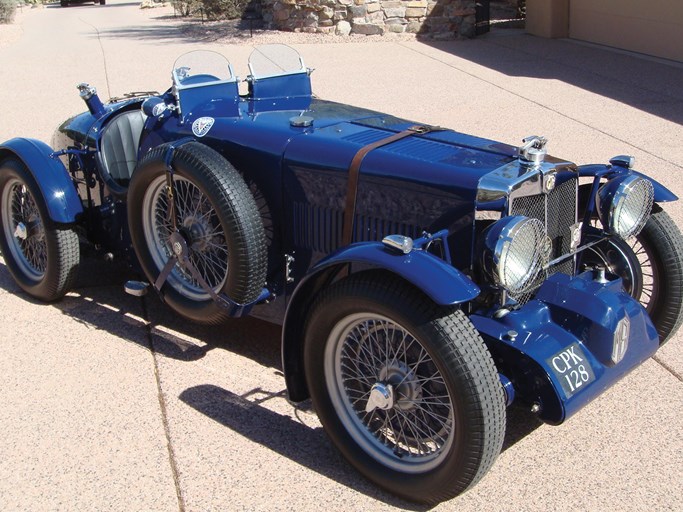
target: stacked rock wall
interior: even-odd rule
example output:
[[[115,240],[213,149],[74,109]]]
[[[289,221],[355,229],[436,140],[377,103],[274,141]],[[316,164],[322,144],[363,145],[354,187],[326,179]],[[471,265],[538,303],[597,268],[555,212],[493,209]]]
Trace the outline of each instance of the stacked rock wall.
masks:
[[[475,16],[475,0],[260,0],[264,21],[272,28],[283,30],[319,33],[381,35],[388,32],[401,33],[405,32],[422,34],[435,39],[450,39],[474,36]]]

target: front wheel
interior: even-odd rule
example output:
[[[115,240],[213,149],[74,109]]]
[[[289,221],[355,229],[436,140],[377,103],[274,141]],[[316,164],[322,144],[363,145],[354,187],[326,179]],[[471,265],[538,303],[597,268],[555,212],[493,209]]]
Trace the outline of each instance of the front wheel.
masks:
[[[367,274],[356,274],[335,284],[322,294],[312,309],[306,328],[304,359],[306,375],[314,406],[328,435],[351,464],[377,485],[408,500],[432,504],[454,497],[476,483],[491,467],[501,449],[505,428],[505,409],[502,388],[490,354],[469,320],[461,311],[437,307],[420,293],[395,279],[373,279]]]
[[[40,191],[31,174],[23,163],[14,159],[8,159],[0,163],[0,250],[4,257],[8,269],[19,286],[30,295],[44,301],[54,301],[63,297],[75,284],[80,257],[78,235],[70,228],[57,227],[51,222]]]
[[[643,287],[639,299],[646,308],[654,323],[660,336],[660,344],[667,342],[680,326],[683,321],[683,237],[670,216],[657,205],[654,205],[652,214],[640,234],[630,241],[631,246],[639,262],[643,278]]]
[[[651,215],[641,232],[627,241],[616,239],[607,240],[588,250],[583,261],[588,266],[599,264],[604,266],[611,272],[622,277],[626,291],[643,305],[650,316],[660,336],[660,345],[665,344],[677,330],[683,321],[683,237],[678,228],[666,212],[658,205],[654,205]]]

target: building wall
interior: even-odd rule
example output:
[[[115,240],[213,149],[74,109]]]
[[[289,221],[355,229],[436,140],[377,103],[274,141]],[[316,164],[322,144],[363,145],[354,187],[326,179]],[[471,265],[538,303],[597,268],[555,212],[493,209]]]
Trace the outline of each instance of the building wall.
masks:
[[[683,0],[569,0],[569,37],[679,61],[683,61]]]
[[[527,13],[526,28],[527,32],[544,37],[568,37],[683,62],[683,0],[527,0]]]

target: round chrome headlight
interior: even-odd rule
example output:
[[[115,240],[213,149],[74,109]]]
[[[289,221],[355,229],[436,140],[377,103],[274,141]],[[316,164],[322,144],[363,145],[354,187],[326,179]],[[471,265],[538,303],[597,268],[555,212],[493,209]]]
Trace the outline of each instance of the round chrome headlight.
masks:
[[[543,223],[537,219],[528,218],[523,216],[510,216],[496,222],[487,229],[484,235],[484,270],[496,284],[504,288],[513,295],[523,292],[532,284],[547,262],[550,252],[550,241],[546,235]]]
[[[614,178],[603,185],[598,192],[597,201],[598,214],[605,230],[624,239],[637,235],[645,224],[651,212],[654,195],[654,191],[651,182],[635,175],[628,175]]]

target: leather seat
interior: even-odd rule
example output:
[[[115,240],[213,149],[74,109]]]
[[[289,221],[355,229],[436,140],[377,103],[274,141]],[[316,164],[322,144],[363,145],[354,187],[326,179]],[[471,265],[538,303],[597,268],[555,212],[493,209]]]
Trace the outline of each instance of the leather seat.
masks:
[[[140,110],[121,113],[107,124],[102,134],[100,142],[100,152],[101,160],[106,172],[116,181],[121,184],[127,184],[131,177],[137,163],[137,157],[141,133],[147,116]]]

